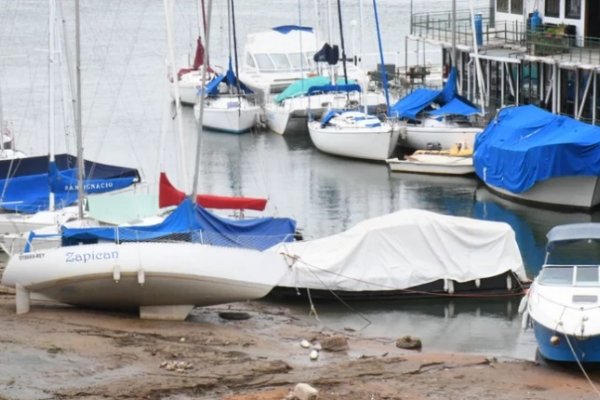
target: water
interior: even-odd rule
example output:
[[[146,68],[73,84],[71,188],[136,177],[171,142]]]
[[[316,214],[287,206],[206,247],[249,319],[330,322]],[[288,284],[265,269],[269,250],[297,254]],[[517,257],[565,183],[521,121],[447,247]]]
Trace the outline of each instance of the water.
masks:
[[[318,153],[307,135],[280,136],[264,132],[239,136],[206,132],[202,136],[200,188],[202,192],[225,195],[267,196],[269,200],[267,214],[294,217],[308,239],[340,232],[365,219],[408,208],[419,208],[449,214],[508,222],[515,229],[529,275],[533,277],[541,265],[546,232],[557,223],[596,221],[599,214],[561,213],[536,209],[505,202],[492,195],[473,178],[430,177],[406,174],[390,174],[386,165],[338,158]],[[166,45],[163,9],[160,1],[109,0],[101,2],[82,1],[82,44],[83,120],[86,158],[139,168],[151,188],[156,189],[160,170],[165,170],[178,187],[189,187],[197,129],[190,108],[183,111],[187,174],[178,169],[177,136],[169,114],[167,139],[161,147],[160,135],[163,118]],[[330,327],[360,329],[366,335],[395,338],[407,334],[421,335],[427,348],[480,352],[531,358],[535,345],[530,332],[521,332],[516,300],[504,301],[435,301],[353,305],[353,312],[341,305],[320,305],[317,309],[322,322]],[[11,121],[18,147],[32,155],[47,153],[47,11],[45,2],[0,0],[0,82],[4,118]],[[298,14],[297,1],[279,1],[276,8],[268,1],[240,3],[237,17],[241,47],[245,34],[281,24],[296,23]],[[403,53],[404,37],[408,30],[409,0],[380,0],[379,5],[386,51]],[[189,52],[196,30],[195,0],[176,1],[175,53],[181,56]],[[226,55],[223,8],[215,5],[215,57],[220,63]],[[445,9],[451,7],[447,0],[417,2],[419,9]],[[73,42],[72,3],[64,4],[69,43]],[[358,1],[345,2],[345,19],[358,19]],[[72,132],[65,141],[63,133],[57,136],[59,151],[74,150]],[[365,41],[374,50],[374,31],[371,23],[365,27]],[[306,314],[308,305],[294,305],[299,314]],[[60,96],[57,95],[57,116],[62,115]],[[62,118],[57,117],[56,132],[62,132]],[[258,9],[267,10],[256,18]]]

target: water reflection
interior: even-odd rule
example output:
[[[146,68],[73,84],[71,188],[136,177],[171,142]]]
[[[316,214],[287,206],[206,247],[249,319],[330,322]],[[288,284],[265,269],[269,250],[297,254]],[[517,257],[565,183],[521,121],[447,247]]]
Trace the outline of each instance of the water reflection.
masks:
[[[471,299],[467,298],[443,299],[428,299],[376,302],[353,303],[347,306],[337,302],[316,304],[316,309],[319,321],[325,327],[338,330],[355,330],[366,336],[392,340],[405,335],[417,336],[422,340],[424,347],[429,350],[441,350],[467,352],[523,358],[533,360],[535,356],[535,340],[532,333],[521,329],[521,317],[518,313],[519,297],[509,297],[500,299]],[[309,304],[294,303],[289,305],[299,314],[304,314],[308,318],[315,318],[308,315],[310,309]]]

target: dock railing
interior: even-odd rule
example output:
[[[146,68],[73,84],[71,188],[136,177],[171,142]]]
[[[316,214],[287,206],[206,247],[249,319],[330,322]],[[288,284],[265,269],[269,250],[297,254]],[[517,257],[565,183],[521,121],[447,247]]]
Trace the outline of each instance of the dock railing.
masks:
[[[534,56],[550,57],[562,62],[575,62],[593,64],[600,64],[600,38],[578,36],[573,34],[566,25],[557,25],[543,24],[532,29],[526,24],[519,21],[495,20],[490,17],[489,9],[479,9],[473,11],[482,15],[482,28],[480,48],[499,47],[506,45],[513,45],[522,53]],[[425,39],[438,41],[449,45],[452,40],[452,17],[451,12],[435,12],[413,13],[411,20],[411,35]],[[474,43],[470,11],[456,11],[456,44],[472,47]]]

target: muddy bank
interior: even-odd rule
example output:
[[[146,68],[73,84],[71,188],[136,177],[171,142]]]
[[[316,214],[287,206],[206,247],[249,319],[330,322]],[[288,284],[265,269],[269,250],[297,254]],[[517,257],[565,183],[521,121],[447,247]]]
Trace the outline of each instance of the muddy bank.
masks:
[[[297,382],[306,382],[319,390],[319,399],[566,399],[594,399],[593,389],[577,369],[554,368],[527,361],[494,359],[487,356],[428,352],[426,342],[422,352],[398,349],[394,340],[366,339],[351,331],[333,332],[319,326],[318,322],[297,319],[284,307],[262,302],[246,302],[225,306],[196,309],[186,322],[173,322],[140,320],[133,315],[79,309],[66,306],[36,303],[29,314],[18,316],[14,314],[14,296],[5,290],[0,293],[0,399],[213,399],[234,400],[283,399]],[[343,335],[348,343],[339,351],[319,351],[316,361],[309,358],[310,349],[299,345],[303,339],[317,344],[334,335]],[[247,313],[248,319],[225,319],[218,315],[224,311]],[[600,373],[592,372],[592,379],[599,380]]]

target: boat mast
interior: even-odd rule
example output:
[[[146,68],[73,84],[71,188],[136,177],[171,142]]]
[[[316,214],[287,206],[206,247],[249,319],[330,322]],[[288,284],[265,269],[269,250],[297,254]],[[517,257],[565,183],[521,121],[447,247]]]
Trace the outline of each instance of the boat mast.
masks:
[[[192,195],[191,196],[191,200],[195,203],[197,197],[199,176],[200,167],[201,137],[203,130],[203,118],[205,105],[204,96],[205,94],[203,90],[202,92],[199,104],[198,132],[196,154]],[[203,59],[202,72],[201,87],[204,88],[206,87],[208,57],[210,44],[210,29],[212,10],[212,0],[208,0],[206,25],[205,26],[205,50]]]
[[[48,40],[48,118],[48,140],[49,166],[55,163],[54,145],[55,135],[54,129],[55,125],[54,111],[55,107],[54,96],[55,83],[54,76],[55,30],[55,5],[54,0],[49,0],[49,14],[48,27],[49,31]],[[51,189],[49,192],[49,210],[52,211],[55,209],[55,198],[54,193]],[[2,137],[2,142],[4,141]]]
[[[239,78],[238,63],[237,40],[236,28],[235,17],[235,11],[234,0],[231,0],[231,14],[232,30],[233,42],[234,56],[235,68],[236,82],[238,97],[238,105],[239,103],[238,111],[241,112],[241,101],[240,97],[241,93],[241,88]]]
[[[346,57],[344,41],[343,28],[342,19],[341,4],[341,0],[337,0],[338,12],[338,18],[340,34],[340,38],[342,54],[342,61],[344,77],[345,85],[348,85],[348,81],[346,63]],[[347,97],[349,97],[348,91],[347,93]]]
[[[81,65],[80,42],[80,1],[76,0],[75,6],[76,16],[76,127],[77,149],[77,162],[78,166],[77,170],[78,174],[78,215],[79,219],[83,219],[83,202],[84,192],[83,188],[84,172],[83,147],[82,140],[82,130],[81,83]]]
[[[386,101],[386,115],[388,114],[390,106],[389,97],[387,75],[386,69],[385,67],[384,56],[381,37],[379,22],[377,6],[376,0],[373,0],[374,13],[378,40],[378,44],[380,56],[381,68],[382,80]]]

